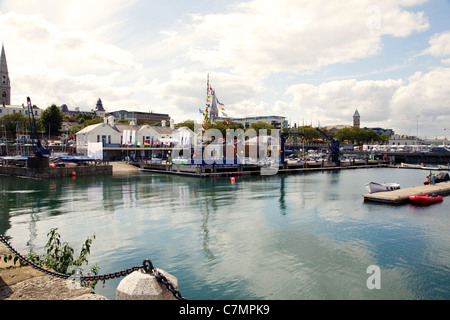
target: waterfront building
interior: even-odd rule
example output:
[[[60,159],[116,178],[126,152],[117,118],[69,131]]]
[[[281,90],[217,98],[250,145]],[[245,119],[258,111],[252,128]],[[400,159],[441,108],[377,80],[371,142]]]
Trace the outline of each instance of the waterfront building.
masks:
[[[248,129],[253,123],[264,122],[272,125],[277,129],[289,128],[288,127],[288,122],[285,117],[281,116],[255,116],[255,117],[233,118],[223,118],[219,117],[218,120],[220,121],[224,120],[228,120],[234,122],[239,123],[243,125],[245,129]]]
[[[66,115],[73,117],[77,116],[79,114],[88,114],[93,116],[97,116],[103,118],[106,116],[106,112],[103,106],[102,100],[98,98],[95,108],[90,111],[81,111],[79,107],[76,107],[75,110],[70,110],[68,106],[65,104],[61,105],[60,109],[62,110],[60,111]]]
[[[156,155],[161,156],[168,153],[172,147],[190,145],[193,140],[194,132],[187,127],[175,128],[173,119],[169,127],[161,126],[139,125],[128,125],[116,124],[114,116],[104,117],[103,123],[92,125],[83,129],[76,134],[76,144],[77,154],[82,155],[90,155],[90,148],[95,147],[97,150],[100,143],[104,160],[118,160],[131,155],[133,159],[139,158],[144,160],[151,159]]]
[[[23,105],[0,105],[0,117],[10,114],[18,113],[28,117],[28,107]],[[42,114],[43,110],[34,105],[33,104],[32,111],[33,109],[33,114],[35,118],[39,118]]]
[[[449,146],[450,144],[448,138],[445,136],[437,137],[439,136],[437,136],[432,139],[425,139],[423,140],[423,144],[434,146]]]
[[[395,133],[396,132],[392,129],[386,129],[378,127],[369,128],[365,127],[364,127],[365,130],[373,131],[380,135],[394,135]]]
[[[392,135],[389,141],[389,145],[395,146],[396,145],[402,145],[406,146],[417,145],[421,145],[422,143],[422,141],[416,137],[414,136],[401,135],[395,134],[396,135]]]
[[[150,125],[161,122],[166,121],[166,122],[170,121],[170,117],[168,114],[164,114],[151,112],[140,112],[134,111],[121,110],[117,111],[108,113],[108,116],[113,115],[116,121],[126,121],[140,125],[148,124]]]

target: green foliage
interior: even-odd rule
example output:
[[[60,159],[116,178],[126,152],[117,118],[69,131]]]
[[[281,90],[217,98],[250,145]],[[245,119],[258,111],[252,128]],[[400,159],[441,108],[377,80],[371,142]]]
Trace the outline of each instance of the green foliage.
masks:
[[[4,128],[4,130],[6,130],[7,135],[11,137],[11,136],[15,136],[17,129],[18,126],[20,131],[24,129],[22,128],[26,128],[29,132],[29,119],[22,114],[20,113],[14,113],[12,114],[8,114],[2,117],[0,117],[0,128],[2,128],[2,133]]]
[[[386,136],[381,136],[374,131],[370,130],[366,130],[361,128],[350,127],[348,128],[344,128],[337,131],[336,134],[337,139],[342,142],[346,141],[350,141],[359,144],[367,142],[386,142]]]
[[[79,276],[83,276],[83,272],[82,268],[83,264],[88,264],[87,258],[90,253],[90,249],[95,235],[88,237],[82,246],[78,257],[74,257],[74,249],[66,242],[62,242],[60,234],[57,232],[57,228],[52,228],[48,234],[47,233],[48,240],[45,246],[46,254],[41,256],[33,252],[28,257],[30,260],[37,264],[55,272],[67,275],[74,275],[78,270]],[[5,262],[13,260],[15,265],[19,259],[20,266],[26,265],[17,257],[10,254],[2,256]],[[89,274],[97,275],[100,268],[96,265],[92,266]],[[94,289],[98,281],[82,283],[83,286],[90,287]]]
[[[60,109],[60,108],[53,104],[43,111],[39,119],[39,121],[41,124],[46,133],[51,135],[55,135],[55,136],[60,134],[60,130],[64,117],[64,115]]]
[[[82,246],[79,254],[76,259],[74,255],[74,249],[66,242],[61,242],[60,236],[57,232],[57,228],[52,228],[48,235],[48,241],[45,247],[46,249],[46,255],[39,259],[43,265],[50,269],[63,274],[74,275],[77,270],[80,272],[80,276],[83,276],[82,265],[85,264],[89,264],[87,258],[90,253],[91,245],[96,236],[88,237]],[[90,268],[93,274],[98,274],[99,269],[96,265]],[[96,283],[95,281],[94,283],[84,284],[86,286],[95,287]]]
[[[181,123],[176,124],[176,127],[187,127],[191,130],[194,131],[195,125],[193,120],[187,120]]]
[[[84,126],[85,127],[96,124],[104,122],[102,121],[104,120],[100,117],[97,116],[93,117],[93,118],[89,120],[85,120],[83,124]]]
[[[275,126],[267,123],[265,122],[255,122],[257,123],[253,123],[250,125],[250,129],[254,129],[259,136],[259,130],[267,130],[267,134],[270,135],[272,129],[275,129]]]

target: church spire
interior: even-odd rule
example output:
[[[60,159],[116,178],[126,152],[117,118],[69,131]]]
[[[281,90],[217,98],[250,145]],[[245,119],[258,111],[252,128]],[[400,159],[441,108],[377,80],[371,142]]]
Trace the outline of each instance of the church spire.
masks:
[[[0,61],[0,104],[9,105],[11,104],[11,89],[9,76],[4,46],[2,43],[2,47]]]
[[[1,55],[0,66],[0,72],[3,73],[8,73],[8,72],[6,57],[3,43],[2,45]]]

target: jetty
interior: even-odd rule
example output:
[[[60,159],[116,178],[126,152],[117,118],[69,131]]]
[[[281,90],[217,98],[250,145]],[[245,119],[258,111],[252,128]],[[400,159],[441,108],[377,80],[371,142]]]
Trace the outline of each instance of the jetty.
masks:
[[[409,202],[409,197],[412,196],[431,194],[434,194],[444,196],[450,195],[450,183],[448,182],[435,183],[437,184],[424,185],[390,191],[367,194],[363,195],[364,201],[368,201],[398,205],[404,204]]]
[[[264,170],[267,169],[265,173],[269,175],[280,174],[292,174],[304,172],[340,170],[351,169],[376,168],[387,167],[388,164],[380,160],[372,160],[359,162],[351,161],[345,162],[343,161],[338,164],[328,161],[318,161],[306,163],[290,162],[285,162],[284,164],[274,165],[270,167],[265,167],[258,164],[242,164],[220,165],[213,164],[205,165],[206,164],[196,165],[177,164],[173,162],[152,163],[150,162],[130,163],[138,168],[142,172],[157,173],[184,176],[200,178],[215,178],[239,176],[256,176],[265,175]]]

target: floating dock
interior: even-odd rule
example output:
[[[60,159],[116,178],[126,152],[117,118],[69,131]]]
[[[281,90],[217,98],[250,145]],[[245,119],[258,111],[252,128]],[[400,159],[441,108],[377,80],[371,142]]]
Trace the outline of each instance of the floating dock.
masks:
[[[143,172],[160,173],[201,178],[215,178],[239,176],[257,176],[264,175],[264,169],[259,165],[254,164],[232,165],[179,165],[167,162],[158,164],[152,163],[137,163],[133,164]],[[290,164],[280,165],[275,168],[271,168],[267,174],[271,175],[278,174],[290,174],[317,171],[327,171],[351,169],[388,167],[380,161],[371,161],[369,162],[352,165],[352,163],[343,163],[339,166],[334,165],[333,163],[323,162],[303,164]]]
[[[408,202],[410,196],[433,194],[444,196],[450,195],[450,182],[443,182],[441,183],[437,183],[434,185],[425,185],[407,188],[391,191],[381,192],[363,195],[365,201],[370,201],[390,204],[397,205],[404,204]]]

